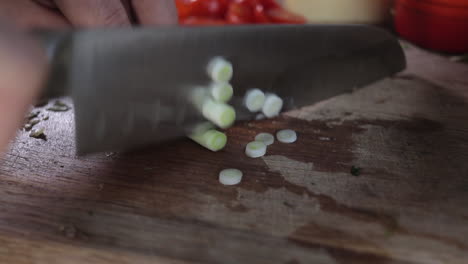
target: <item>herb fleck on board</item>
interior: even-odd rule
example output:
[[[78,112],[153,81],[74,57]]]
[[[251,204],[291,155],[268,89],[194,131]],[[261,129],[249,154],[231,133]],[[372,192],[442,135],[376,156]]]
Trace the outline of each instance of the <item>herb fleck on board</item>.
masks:
[[[55,101],[53,105],[47,108],[46,110],[54,112],[65,112],[71,109],[71,107],[61,101],[57,100],[58,101]]]
[[[35,138],[38,139],[43,139],[41,140],[47,141],[47,138],[44,132],[44,128],[39,128],[41,129],[34,129],[34,130],[30,132],[29,137]]]
[[[358,167],[353,165],[350,170],[351,175],[355,176],[357,176],[355,177],[360,176],[362,168]]]
[[[30,120],[35,118],[38,117],[39,113],[40,115],[40,111],[32,111],[31,114],[30,112],[26,118],[26,120]]]

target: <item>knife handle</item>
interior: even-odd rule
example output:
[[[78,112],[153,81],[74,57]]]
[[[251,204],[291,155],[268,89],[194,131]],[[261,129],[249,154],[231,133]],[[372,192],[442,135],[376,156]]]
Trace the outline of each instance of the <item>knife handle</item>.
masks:
[[[70,58],[70,52],[72,33],[68,31],[36,31],[31,34],[38,41],[43,48],[48,58],[50,68],[48,76],[40,96],[38,100],[44,100],[58,97],[66,95],[69,91],[65,90],[68,72],[68,65]]]

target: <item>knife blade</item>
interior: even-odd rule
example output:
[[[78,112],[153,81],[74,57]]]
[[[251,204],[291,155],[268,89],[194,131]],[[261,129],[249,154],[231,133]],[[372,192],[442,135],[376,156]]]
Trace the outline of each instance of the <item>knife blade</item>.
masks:
[[[223,56],[234,65],[234,75],[232,82],[235,92],[234,104],[239,119],[253,118],[242,105],[242,97],[247,90],[254,87],[280,95],[285,101],[285,110],[310,104],[370,83],[400,71],[405,67],[405,59],[398,41],[386,31],[371,26],[351,25],[270,25],[265,26],[247,26],[184,28],[179,27],[91,30],[58,35],[50,34],[47,39],[53,39],[53,69],[46,90],[50,94],[70,93],[74,101],[75,112],[77,150],[79,154],[102,151],[115,151],[131,149],[183,136],[203,118],[191,103],[188,96],[194,87],[208,85],[210,81],[206,72],[206,67],[210,59],[216,56]]]

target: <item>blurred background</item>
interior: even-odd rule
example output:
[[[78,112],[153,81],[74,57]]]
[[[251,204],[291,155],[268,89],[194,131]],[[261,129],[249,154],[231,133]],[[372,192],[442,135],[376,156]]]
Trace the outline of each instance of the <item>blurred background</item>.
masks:
[[[464,0],[275,0],[176,0],[179,13],[179,22],[184,25],[203,25],[269,23],[308,23],[319,24],[342,23],[357,23],[377,25],[385,27],[393,31],[402,37],[422,47],[436,51],[452,53],[463,53],[468,52],[468,1]]]

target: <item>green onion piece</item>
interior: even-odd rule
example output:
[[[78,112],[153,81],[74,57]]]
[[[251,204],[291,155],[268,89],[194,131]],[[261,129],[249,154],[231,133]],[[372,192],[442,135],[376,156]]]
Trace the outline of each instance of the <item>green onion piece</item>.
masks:
[[[227,136],[223,133],[219,131],[212,129],[202,132],[198,134],[195,133],[190,136],[190,138],[199,144],[208,149],[215,152],[220,150],[224,148],[227,142]]]
[[[203,103],[202,112],[203,116],[208,120],[212,122],[218,126],[222,128],[227,128],[234,123],[236,117],[236,113],[233,107],[224,103],[216,102],[212,99],[208,99]]]
[[[233,88],[229,83],[225,82],[215,82],[211,84],[210,88],[210,92],[213,99],[219,102],[227,102],[232,98],[233,94]]]
[[[280,112],[283,106],[283,101],[281,98],[274,94],[268,94],[265,99],[265,102],[262,108],[263,113],[266,117],[271,118],[277,116]]]
[[[215,129],[215,127],[211,122],[205,121],[206,122],[201,122],[195,125],[191,130],[191,135],[197,135],[205,133],[206,131]]]
[[[279,141],[283,143],[294,143],[297,139],[297,135],[295,131],[288,129],[284,130],[282,130],[277,132],[276,136],[278,140]]]
[[[208,72],[208,74],[214,82],[229,82],[231,79],[233,75],[233,67],[231,63],[225,59],[221,57],[214,57],[209,63],[207,68]]]
[[[257,112],[261,110],[264,105],[265,99],[265,94],[259,89],[250,89],[246,94],[244,98],[244,104],[249,111],[252,112]]]
[[[264,144],[268,146],[268,145],[272,145],[274,143],[274,139],[275,140],[273,135],[269,133],[260,133],[255,137],[255,141],[259,141],[264,143]]]
[[[237,169],[223,169],[219,174],[219,180],[221,184],[226,185],[236,185],[240,183],[242,179],[243,175],[242,171],[241,171]]]
[[[265,155],[267,147],[265,143],[258,141],[254,141],[249,143],[248,143],[245,150],[245,153],[248,157],[255,158],[261,157]]]

